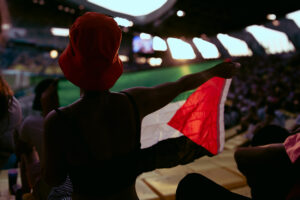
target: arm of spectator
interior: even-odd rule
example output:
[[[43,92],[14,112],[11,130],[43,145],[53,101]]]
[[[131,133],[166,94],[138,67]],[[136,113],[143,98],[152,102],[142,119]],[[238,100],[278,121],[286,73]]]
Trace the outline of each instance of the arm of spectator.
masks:
[[[129,93],[134,97],[137,104],[138,108],[140,112],[141,118],[161,108],[167,104],[171,101],[177,96],[181,93],[190,90],[197,88],[211,78],[215,76],[225,78],[231,78],[237,71],[240,65],[241,64],[230,62],[223,62],[208,70],[201,72],[184,76],[178,80],[174,82],[169,82],[153,87],[148,88],[144,87],[140,87],[132,88],[125,91]]]
[[[27,172],[26,174],[27,169],[26,168],[25,155],[21,155],[20,162],[20,168],[21,178],[22,190],[23,194],[27,193],[31,193],[30,192],[32,188],[30,186],[29,181],[27,177]]]
[[[45,119],[44,127],[43,150],[43,160],[41,160],[42,168],[42,176],[47,183],[51,186],[57,186],[61,184],[65,181],[67,174],[67,169],[65,159],[66,159],[65,154],[64,147],[65,149],[65,144],[63,138],[64,132],[61,128],[65,126],[55,111],[49,113]]]
[[[29,128],[28,127],[28,118],[25,118],[25,119],[23,122],[19,131],[18,137],[14,139],[16,143],[15,150],[17,156],[21,159],[21,155],[23,154],[28,155],[32,153],[33,147],[33,146],[30,140],[30,136],[31,132]]]

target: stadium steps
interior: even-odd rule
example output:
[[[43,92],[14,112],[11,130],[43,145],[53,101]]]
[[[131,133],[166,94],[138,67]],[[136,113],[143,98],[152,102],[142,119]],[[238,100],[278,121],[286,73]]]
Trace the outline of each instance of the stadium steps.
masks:
[[[152,191],[158,195],[159,199],[168,200],[175,200],[175,195],[176,189],[179,182],[183,177],[189,173],[199,173],[209,178],[215,182],[223,186],[228,189],[238,193],[246,196],[250,196],[250,190],[247,185],[245,177],[239,172],[235,163],[233,156],[234,150],[226,150],[219,155],[212,157],[204,157],[200,158],[189,164],[185,165],[180,165],[172,168],[164,169],[158,169],[151,172],[145,173],[138,177],[138,180],[142,180]],[[139,190],[137,190],[140,199],[144,199]],[[201,191],[198,192],[201,194]]]
[[[199,173],[209,178],[215,182],[234,192],[250,197],[250,189],[247,184],[245,177],[240,173],[238,169],[233,156],[235,148],[243,144],[247,140],[242,134],[236,135],[236,131],[240,128],[240,124],[230,129],[226,130],[225,139],[226,137],[225,149],[222,153],[216,156],[212,157],[204,157],[200,158],[189,164],[185,165],[179,165],[172,168],[158,169],[151,172],[145,173],[138,177],[137,185],[137,189],[138,195],[141,200],[143,199],[148,200],[147,196],[153,195],[152,194],[148,194],[144,191],[140,191],[138,185],[140,184],[140,180],[148,186],[150,190],[158,196],[157,200],[158,199],[167,200],[175,200],[175,195],[176,189],[181,179],[186,175],[190,173]]]

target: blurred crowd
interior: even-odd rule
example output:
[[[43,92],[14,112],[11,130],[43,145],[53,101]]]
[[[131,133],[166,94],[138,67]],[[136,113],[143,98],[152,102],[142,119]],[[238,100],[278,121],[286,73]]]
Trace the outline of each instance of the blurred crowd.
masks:
[[[300,96],[299,83],[298,78],[300,74],[300,65],[299,58],[297,61],[297,54],[288,58],[279,56],[270,56],[266,57],[258,56],[239,58],[238,61],[243,65],[238,75],[234,77],[229,92],[225,109],[225,125],[228,128],[241,123],[242,125],[240,132],[246,131],[247,129],[252,127],[260,122],[268,121],[268,123],[285,127],[285,120],[291,117],[291,116],[299,114],[300,108],[299,100]]]
[[[63,75],[57,63],[57,58],[52,58],[50,55],[50,51],[24,45],[17,45],[13,43],[8,43],[7,47],[0,52],[0,65],[2,69],[11,69],[29,72],[36,74],[44,74],[48,75],[52,74]]]

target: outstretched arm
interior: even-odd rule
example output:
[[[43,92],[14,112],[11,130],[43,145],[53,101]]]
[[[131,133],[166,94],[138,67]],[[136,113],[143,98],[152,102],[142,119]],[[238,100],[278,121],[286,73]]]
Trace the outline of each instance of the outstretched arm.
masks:
[[[228,62],[223,62],[208,70],[201,72],[184,76],[178,80],[174,82],[169,82],[153,87],[148,88],[144,87],[139,87],[128,89],[125,91],[131,94],[134,98],[137,104],[140,114],[141,118],[161,108],[167,104],[171,101],[177,96],[181,93],[190,90],[197,88],[211,78],[216,76],[226,78],[231,78],[235,74],[237,70],[240,65],[238,63]]]

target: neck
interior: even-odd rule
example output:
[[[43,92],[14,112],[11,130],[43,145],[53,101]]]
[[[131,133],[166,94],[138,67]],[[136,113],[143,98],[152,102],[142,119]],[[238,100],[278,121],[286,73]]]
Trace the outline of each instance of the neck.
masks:
[[[81,90],[81,97],[83,98],[98,97],[106,95],[110,93],[110,92],[109,90],[101,91],[93,91]]]

